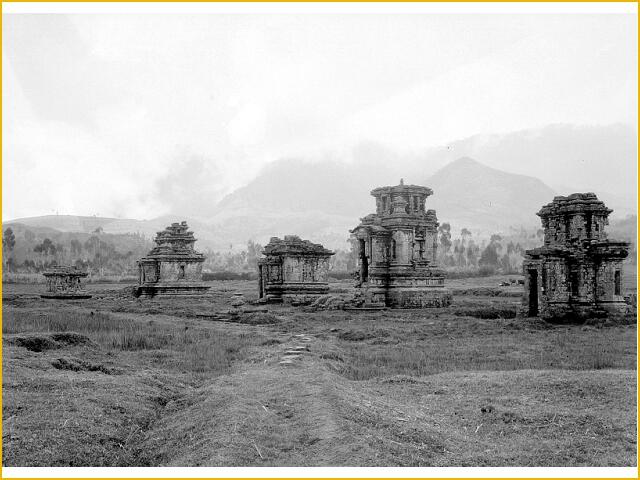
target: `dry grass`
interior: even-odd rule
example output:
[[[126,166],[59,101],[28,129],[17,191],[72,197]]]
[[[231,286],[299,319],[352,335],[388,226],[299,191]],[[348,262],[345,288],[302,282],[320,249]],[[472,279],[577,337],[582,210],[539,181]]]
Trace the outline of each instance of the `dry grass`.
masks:
[[[55,332],[75,332],[85,335],[94,343],[109,350],[124,351],[143,351],[166,350],[172,353],[166,364],[193,372],[207,373],[227,371],[234,362],[242,358],[243,349],[256,343],[247,335],[214,334],[208,329],[190,328],[186,325],[181,327],[173,325],[160,324],[152,320],[145,322],[102,313],[58,312],[42,314],[38,312],[16,311],[4,317],[3,326],[3,336],[8,334],[37,333],[41,335],[17,336],[17,344],[27,341],[33,343],[55,341]]]
[[[613,368],[633,369],[635,360],[631,349],[633,345],[628,337],[621,338],[618,332],[604,331],[600,336],[570,335],[566,333],[550,333],[548,338],[529,338],[529,344],[523,348],[521,336],[504,335],[480,341],[467,338],[422,343],[414,346],[396,345],[344,345],[343,363],[338,368],[340,373],[353,380],[365,380],[377,377],[399,374],[423,376],[446,372],[496,370],[494,371],[559,369],[566,370],[593,370]]]
[[[635,462],[636,430],[635,403],[636,325],[553,326],[534,319],[511,318],[518,298],[490,294],[458,295],[453,308],[359,313],[336,311],[305,312],[285,305],[269,306],[269,314],[248,319],[253,324],[223,323],[193,316],[199,312],[215,313],[229,309],[231,292],[243,291],[247,300],[256,295],[254,282],[220,282],[205,298],[139,301],[121,296],[119,286],[91,287],[95,297],[85,302],[52,302],[35,297],[38,286],[10,285],[11,300],[4,303],[4,387],[3,391],[4,465],[19,466],[328,466],[626,466]],[[278,363],[284,352],[298,344],[300,333],[311,336],[310,349],[293,367],[282,367]],[[455,288],[486,288],[476,279]]]

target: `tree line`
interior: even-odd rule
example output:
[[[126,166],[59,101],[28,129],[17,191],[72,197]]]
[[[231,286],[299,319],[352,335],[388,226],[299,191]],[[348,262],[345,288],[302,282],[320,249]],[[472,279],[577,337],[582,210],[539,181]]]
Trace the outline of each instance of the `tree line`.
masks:
[[[92,274],[101,275],[135,276],[137,271],[136,261],[147,253],[153,246],[153,242],[140,234],[105,234],[100,228],[89,234],[60,234],[56,237],[37,234],[28,229],[23,230],[19,238],[10,226],[3,231],[3,266],[5,272],[30,273],[39,273],[54,265],[74,265]],[[541,244],[543,231],[513,230],[506,235],[494,234],[487,238],[477,238],[468,228],[462,228],[454,238],[450,223],[442,223],[438,229],[438,264],[450,272],[471,273],[520,273],[525,250]],[[257,262],[263,249],[262,244],[250,239],[244,249],[224,252],[207,248],[203,250],[206,259],[203,266],[204,272],[230,272],[249,275],[257,272]],[[330,271],[344,276],[356,269],[358,254],[357,242],[349,239],[347,249],[335,249],[335,254],[330,259]]]

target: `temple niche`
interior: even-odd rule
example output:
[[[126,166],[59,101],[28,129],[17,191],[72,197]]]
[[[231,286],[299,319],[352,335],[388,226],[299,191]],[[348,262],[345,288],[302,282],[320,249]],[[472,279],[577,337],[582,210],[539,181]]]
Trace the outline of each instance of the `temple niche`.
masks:
[[[262,252],[264,256],[258,260],[259,297],[264,301],[271,302],[298,303],[304,303],[312,301],[329,292],[328,279],[329,259],[335,253],[319,245],[294,235],[286,235],[283,240],[277,237],[272,237]]]
[[[544,206],[537,214],[541,218],[544,231],[544,246],[526,251],[523,267],[525,278],[525,290],[523,300],[523,311],[526,316],[538,316],[548,319],[564,319],[600,317],[627,313],[628,307],[624,300],[622,286],[622,262],[628,256],[629,242],[608,240],[605,230],[611,210],[592,193],[575,193],[566,197],[558,196],[550,203]]]
[[[43,273],[46,279],[47,288],[45,293],[41,294],[41,298],[56,299],[90,299],[92,295],[88,294],[82,283],[82,279],[89,275],[74,266],[63,266],[55,265]]]
[[[452,298],[450,291],[444,288],[444,273],[436,264],[438,223],[435,210],[425,210],[426,198],[434,192],[425,186],[405,185],[401,179],[400,185],[382,187],[372,190],[371,194],[376,200],[376,212],[361,219],[361,224],[351,231],[358,244],[358,279],[356,285],[363,292],[365,305],[373,306],[377,305],[399,308],[420,308],[449,306]]]
[[[205,257],[194,249],[195,238],[193,232],[189,231],[187,223],[183,222],[173,224],[157,234],[154,240],[157,245],[147,255],[138,261],[138,269],[139,277],[136,289],[136,296],[147,296],[152,297],[158,295],[168,296],[183,295],[202,295],[210,288],[202,282],[202,267]]]

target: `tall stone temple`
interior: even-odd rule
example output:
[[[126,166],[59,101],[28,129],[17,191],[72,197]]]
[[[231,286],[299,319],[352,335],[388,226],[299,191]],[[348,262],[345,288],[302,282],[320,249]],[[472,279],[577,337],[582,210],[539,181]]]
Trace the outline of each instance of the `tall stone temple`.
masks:
[[[155,241],[156,245],[147,255],[138,261],[139,281],[136,290],[136,296],[179,295],[202,295],[210,288],[202,282],[202,266],[206,256],[194,250],[195,237],[193,232],[189,231],[187,223],[184,221],[180,223],[174,223],[156,235]]]
[[[598,317],[625,313],[628,308],[624,300],[622,285],[622,262],[628,256],[629,242],[608,240],[605,230],[611,210],[592,193],[575,193],[566,197],[558,196],[536,214],[541,218],[544,231],[544,246],[526,251],[523,267],[525,278],[525,290],[523,300],[523,310],[526,315],[552,319],[564,319]]]
[[[401,180],[399,185],[382,187],[372,190],[371,194],[376,200],[376,212],[361,219],[361,224],[351,231],[358,244],[358,280],[356,285],[364,296],[365,305],[401,308],[447,307],[451,302],[451,292],[444,287],[444,272],[436,266],[438,220],[434,210],[425,210],[426,198],[433,193],[431,189],[423,186],[407,185]]]

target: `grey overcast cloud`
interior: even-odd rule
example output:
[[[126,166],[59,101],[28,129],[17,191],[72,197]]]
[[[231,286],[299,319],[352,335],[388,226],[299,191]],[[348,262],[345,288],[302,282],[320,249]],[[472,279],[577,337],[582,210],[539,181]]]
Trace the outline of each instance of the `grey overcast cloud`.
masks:
[[[374,142],[399,152],[412,152],[476,135],[486,135],[561,124],[588,126],[622,124],[637,129],[637,32],[635,15],[485,14],[481,15],[279,14],[92,15],[4,14],[3,19],[3,215],[5,219],[54,213],[142,218],[174,213],[178,205],[189,209],[180,213],[193,216],[254,178],[266,164],[285,157],[316,159],[328,155],[349,163],[352,149],[363,142]],[[591,186],[588,179],[599,178],[605,189],[633,197],[636,184],[620,171],[608,182],[597,168],[586,171],[578,164],[559,170],[536,168],[515,158],[509,168],[513,173],[534,174],[551,185]],[[199,188],[168,188],[179,175],[181,183],[196,182]]]

